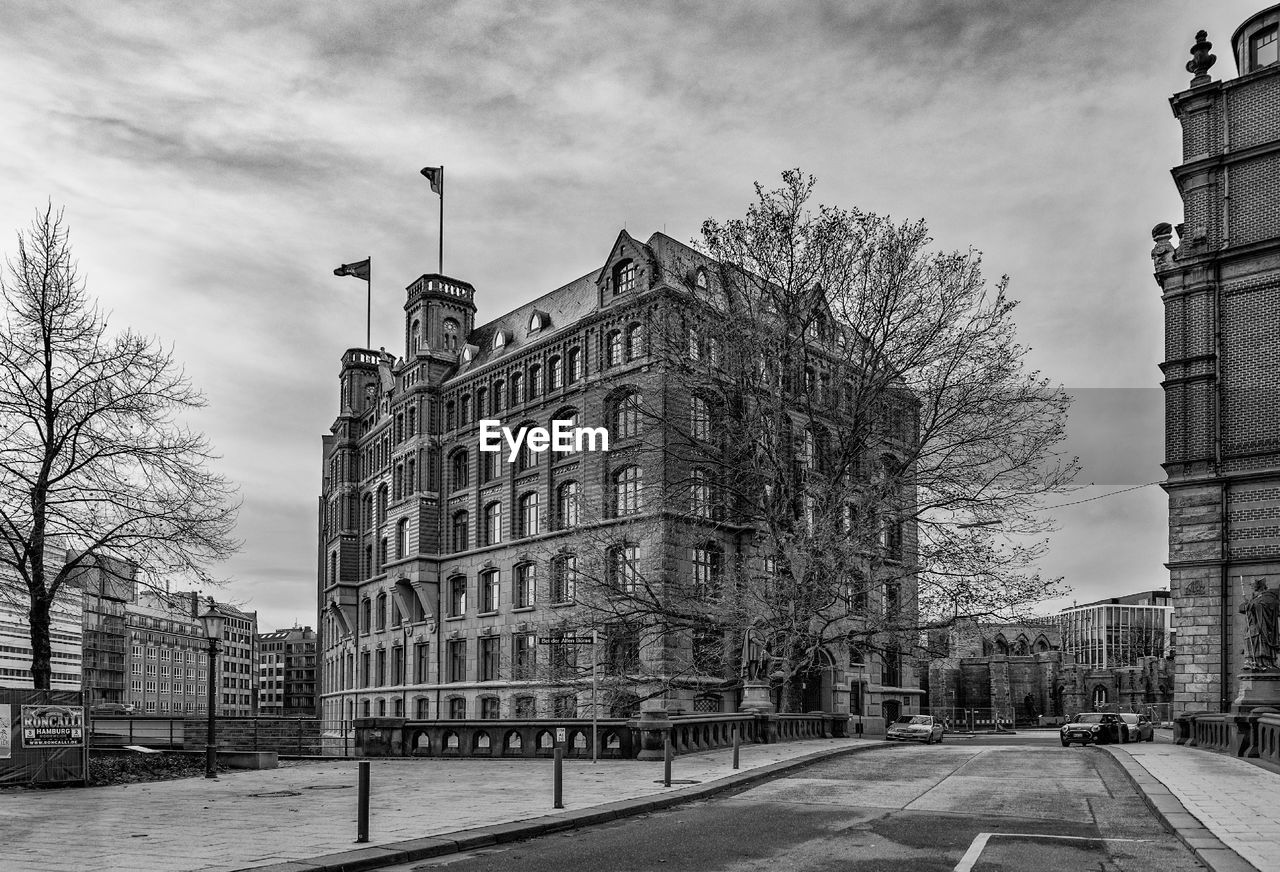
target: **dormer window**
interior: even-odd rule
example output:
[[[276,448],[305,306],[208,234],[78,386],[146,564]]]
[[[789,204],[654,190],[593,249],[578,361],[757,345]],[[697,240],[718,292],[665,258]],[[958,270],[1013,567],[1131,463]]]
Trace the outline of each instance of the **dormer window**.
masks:
[[[498,330],[495,334],[493,341],[493,350],[498,351],[502,350],[507,343],[508,339],[507,332],[503,330]]]
[[[472,361],[475,355],[475,347],[471,345],[467,345],[463,350],[462,355],[463,360],[468,363]]]
[[[1276,24],[1258,31],[1249,38],[1249,70],[1253,71],[1276,63],[1280,58],[1280,44],[1277,40],[1279,28]]]
[[[696,273],[695,278],[695,287],[701,290],[706,290],[708,286],[708,281],[705,269],[699,268]]]
[[[549,326],[549,318],[545,312],[535,311],[531,315],[528,324],[528,333],[535,333]]]
[[[634,290],[636,285],[636,267],[633,261],[628,260],[619,263],[614,267],[613,276],[614,296]]]

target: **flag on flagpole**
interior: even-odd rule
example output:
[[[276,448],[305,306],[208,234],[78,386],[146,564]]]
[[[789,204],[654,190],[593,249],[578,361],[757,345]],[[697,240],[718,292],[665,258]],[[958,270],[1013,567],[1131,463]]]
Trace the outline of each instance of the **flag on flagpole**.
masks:
[[[442,195],[443,189],[443,167],[423,167],[420,172],[423,176],[428,179],[433,192]]]
[[[370,277],[370,259],[366,258],[365,260],[344,264],[333,270],[335,276],[351,276],[368,281]]]

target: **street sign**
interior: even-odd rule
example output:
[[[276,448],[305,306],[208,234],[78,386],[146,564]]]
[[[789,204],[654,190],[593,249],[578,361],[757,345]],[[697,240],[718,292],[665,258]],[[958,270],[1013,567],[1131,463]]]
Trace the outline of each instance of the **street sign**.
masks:
[[[563,727],[556,727],[556,742],[559,744],[564,744],[567,740],[567,729]]]
[[[539,637],[536,642],[540,645],[555,645],[559,644],[568,645],[592,645],[594,640],[590,637],[580,637],[566,636],[564,637]]]

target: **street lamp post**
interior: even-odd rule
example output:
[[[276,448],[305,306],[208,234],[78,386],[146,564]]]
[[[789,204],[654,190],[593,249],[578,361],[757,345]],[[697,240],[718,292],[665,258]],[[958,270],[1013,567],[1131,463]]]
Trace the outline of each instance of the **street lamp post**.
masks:
[[[222,635],[225,618],[218,610],[212,597],[210,597],[208,610],[200,615],[208,643],[208,685],[207,689],[208,709],[205,778],[216,778],[216,750],[215,727],[216,718],[215,689],[217,679],[217,656]]]

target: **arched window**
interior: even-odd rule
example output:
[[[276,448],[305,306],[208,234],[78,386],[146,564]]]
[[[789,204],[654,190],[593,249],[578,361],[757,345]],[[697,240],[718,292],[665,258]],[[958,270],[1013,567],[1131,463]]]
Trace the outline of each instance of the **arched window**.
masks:
[[[562,553],[553,558],[551,564],[551,587],[550,591],[552,602],[557,603],[574,602],[578,571],[576,555],[571,553]]]
[[[624,260],[615,265],[612,272],[613,291],[615,296],[635,289],[637,273],[635,263],[630,260]]]
[[[377,489],[377,507],[378,515],[377,517],[379,525],[385,523],[387,518],[388,496],[388,487],[384,484]]]
[[[631,593],[635,591],[638,580],[638,547],[633,544],[622,544],[613,546],[607,551],[606,574],[607,585],[615,591],[621,593]]]
[[[624,467],[615,473],[613,478],[614,488],[614,514],[618,517],[635,514],[641,511],[641,503],[642,472],[639,466],[632,465]]]
[[[477,420],[486,417],[488,410],[488,392],[487,388],[478,388],[475,395],[475,416]]]
[[[480,482],[486,483],[497,479],[500,475],[502,459],[502,453],[499,451],[488,452],[490,451],[480,452]]]
[[[798,460],[800,468],[804,473],[810,473],[814,471],[816,459],[816,440],[813,431],[806,427],[803,431]]]
[[[711,420],[709,402],[705,399],[696,395],[690,398],[690,434],[693,439],[701,441],[707,441],[711,438],[710,425]]]
[[[464,394],[460,397],[458,406],[459,418],[459,426],[466,426],[470,420],[470,416],[471,394]]]
[[[366,493],[362,499],[361,520],[362,530],[367,531],[372,528],[373,520],[373,499],[372,495]]]
[[[360,629],[362,633],[367,634],[371,632],[372,626],[372,603],[370,598],[366,597],[361,600],[360,609]]]
[[[541,395],[543,391],[543,371],[541,365],[533,364],[528,371],[528,396],[531,400]]]
[[[510,405],[515,406],[523,403],[524,399],[523,394],[524,378],[523,374],[519,372],[514,372],[510,377],[510,384],[509,391]]]
[[[581,349],[577,347],[573,347],[567,352],[566,367],[566,380],[568,384],[573,384],[577,382],[582,378],[583,372],[583,365]]]
[[[537,492],[530,492],[521,496],[519,500],[520,522],[520,528],[522,536],[534,536],[540,532],[539,523],[539,498]]]
[[[484,545],[499,544],[502,540],[502,505],[500,501],[493,501],[485,506],[484,515]]]
[[[455,401],[451,400],[446,403],[445,410],[445,430],[453,430],[456,426],[456,405]]]
[[[398,521],[396,529],[396,555],[398,559],[404,558],[408,555],[409,522],[407,518]]]
[[[712,488],[710,478],[707,472],[702,469],[693,469],[690,475],[690,507],[693,515],[702,518],[710,518],[712,514]]]
[[[405,471],[404,488],[406,494],[412,494],[416,492],[418,487],[417,482],[417,472],[415,459],[409,458],[405,466]]]
[[[452,489],[456,491],[469,486],[469,452],[465,449],[461,449],[450,455],[451,479]]]
[[[517,470],[522,472],[528,470],[536,468],[538,456],[538,453],[533,450],[527,437],[522,435],[523,442],[519,453],[516,460]],[[531,422],[527,422],[520,425],[519,430],[521,434],[527,434],[530,428],[537,425]]]
[[[377,598],[375,615],[376,623],[376,629],[381,630],[385,629],[387,620],[387,595],[384,593],[380,593]]]
[[[464,551],[469,548],[469,516],[467,511],[461,510],[453,514],[452,519],[451,544],[453,552]]]
[[[534,603],[536,584],[536,564],[530,563],[517,564],[513,571],[513,587],[512,598],[513,608],[530,608]]]
[[[409,350],[411,354],[416,353],[418,347],[420,328],[420,321],[416,319],[411,322],[409,338]]]
[[[443,323],[443,339],[445,351],[457,351],[459,346],[459,335],[460,331],[459,324],[455,319],[450,318],[446,318]]]
[[[337,552],[331,552],[329,561],[328,584],[333,586],[337,581]]]
[[[493,383],[492,394],[491,412],[495,416],[501,413],[505,408],[506,399],[505,384],[504,380],[498,380]]]
[[[626,350],[626,356],[628,361],[632,361],[644,355],[644,333],[643,324],[635,323],[628,327],[627,331]]]
[[[407,436],[412,437],[416,435],[417,427],[417,408],[411,406],[407,411],[406,419],[407,429]]]
[[[623,337],[621,331],[617,330],[613,330],[608,333],[606,337],[606,366],[616,366],[622,363],[624,358],[623,351]]]
[[[552,356],[548,361],[547,365],[548,377],[547,375],[548,390],[556,390],[562,387],[562,377],[561,360],[559,356]]]
[[[707,289],[708,283],[706,270],[700,267],[695,274],[695,287],[702,290]]]
[[[579,522],[579,498],[578,483],[574,481],[568,481],[559,485],[557,489],[556,520],[558,529],[564,529],[576,526]]]
[[[640,429],[641,398],[638,391],[632,391],[623,395],[616,400],[610,428],[612,438],[617,439],[631,438],[639,435]]]

